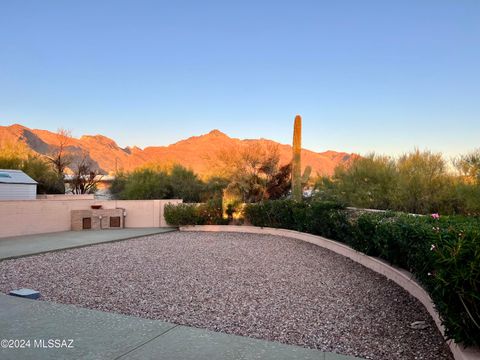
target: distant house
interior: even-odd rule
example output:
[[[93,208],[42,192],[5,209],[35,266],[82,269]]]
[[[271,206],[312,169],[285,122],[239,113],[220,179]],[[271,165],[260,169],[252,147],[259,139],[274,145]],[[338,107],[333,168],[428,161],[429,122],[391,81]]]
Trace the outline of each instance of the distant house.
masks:
[[[0,169],[0,200],[32,200],[36,199],[37,186],[37,182],[35,181],[22,171],[20,170],[12,170],[8,169],[6,170]]]

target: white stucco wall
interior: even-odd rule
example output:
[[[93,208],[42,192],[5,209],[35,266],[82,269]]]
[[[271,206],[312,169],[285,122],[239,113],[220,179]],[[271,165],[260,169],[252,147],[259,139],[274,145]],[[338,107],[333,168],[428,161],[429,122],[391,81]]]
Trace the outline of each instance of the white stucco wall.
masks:
[[[163,207],[168,203],[181,203],[182,200],[96,200],[71,200],[44,199],[40,200],[0,201],[0,238],[12,236],[53,232],[66,231],[71,230],[71,211],[89,209],[91,205],[102,205],[104,209],[121,208],[125,209],[127,215],[125,221],[125,226],[133,228],[144,227],[165,227],[167,225],[163,217]]]

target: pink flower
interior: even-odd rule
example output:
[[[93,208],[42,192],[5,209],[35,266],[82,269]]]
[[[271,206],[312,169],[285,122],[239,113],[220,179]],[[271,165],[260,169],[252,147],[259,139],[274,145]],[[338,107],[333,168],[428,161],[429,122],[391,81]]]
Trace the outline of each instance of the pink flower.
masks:
[[[440,216],[438,213],[433,213],[432,215],[431,213],[431,217],[434,219],[438,219],[437,220],[441,217]]]

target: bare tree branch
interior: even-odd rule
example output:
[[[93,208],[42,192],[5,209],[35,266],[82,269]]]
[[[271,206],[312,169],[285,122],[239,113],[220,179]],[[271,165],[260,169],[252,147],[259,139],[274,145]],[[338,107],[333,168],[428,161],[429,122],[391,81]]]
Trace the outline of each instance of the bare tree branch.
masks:
[[[96,192],[98,183],[100,182],[103,176],[99,174],[98,170],[94,169],[90,158],[88,152],[83,152],[80,160],[73,170],[74,172],[73,177],[71,183],[71,192],[74,194],[92,194]]]
[[[56,146],[53,152],[45,157],[52,163],[57,174],[63,177],[65,172],[66,167],[68,167],[72,161],[72,157],[69,153],[67,148],[71,141],[71,131],[62,128],[58,128],[56,136]]]

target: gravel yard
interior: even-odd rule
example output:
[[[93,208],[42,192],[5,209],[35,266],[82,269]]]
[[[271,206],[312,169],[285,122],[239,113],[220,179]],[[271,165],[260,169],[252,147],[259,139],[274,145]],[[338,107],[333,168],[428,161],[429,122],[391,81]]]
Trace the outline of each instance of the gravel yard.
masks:
[[[44,300],[160,320],[234,334],[374,359],[453,359],[434,323],[422,305],[396,284],[348,259],[320,247],[293,239],[257,234],[174,232],[136,239],[45,254],[0,262],[0,291],[6,293],[11,289],[25,287],[39,290]],[[428,328],[424,330],[412,330],[409,325],[415,321],[426,321]]]

